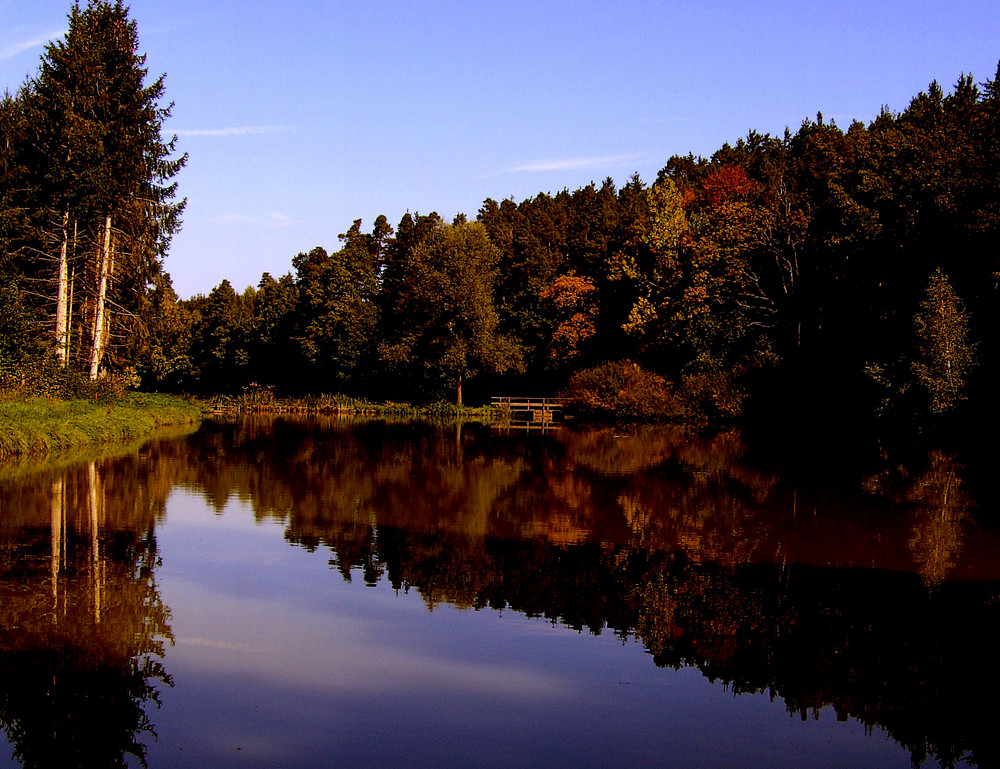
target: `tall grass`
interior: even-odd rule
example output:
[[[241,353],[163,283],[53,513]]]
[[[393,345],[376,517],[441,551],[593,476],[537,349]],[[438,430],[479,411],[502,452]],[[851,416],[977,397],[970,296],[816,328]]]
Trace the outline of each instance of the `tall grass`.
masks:
[[[201,418],[199,408],[185,401],[170,396],[129,393],[120,398],[63,400],[39,397],[0,400],[0,456],[32,454],[36,455],[99,444],[130,441],[151,433],[162,427],[197,423]]]
[[[333,414],[365,416],[456,417],[488,421],[496,418],[496,411],[489,406],[470,407],[441,402],[423,405],[395,402],[376,403],[363,399],[341,394],[325,394],[311,395],[298,398],[275,398],[269,388],[250,386],[240,395],[235,396],[219,395],[202,402],[203,410],[214,413],[278,413]]]

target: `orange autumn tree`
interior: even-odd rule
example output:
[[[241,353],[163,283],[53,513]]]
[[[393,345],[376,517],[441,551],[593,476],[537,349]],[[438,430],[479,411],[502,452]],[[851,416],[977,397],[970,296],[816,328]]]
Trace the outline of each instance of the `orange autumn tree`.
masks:
[[[547,365],[553,368],[565,367],[580,357],[582,345],[594,335],[596,328],[597,304],[597,293],[594,284],[586,278],[578,276],[574,270],[558,277],[540,293],[540,299],[551,308],[551,314],[555,319],[555,328],[550,339],[546,353]]]

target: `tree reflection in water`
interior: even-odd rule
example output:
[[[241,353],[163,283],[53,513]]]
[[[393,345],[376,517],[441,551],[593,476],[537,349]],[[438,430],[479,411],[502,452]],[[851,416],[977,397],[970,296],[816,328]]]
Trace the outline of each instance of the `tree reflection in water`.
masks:
[[[356,423],[327,418],[251,418],[210,423],[188,441],[153,444],[140,455],[11,483],[0,531],[3,544],[0,716],[24,765],[119,765],[129,756],[142,757],[158,688],[171,682],[160,661],[171,629],[154,580],[156,557],[154,529],[170,487],[197,489],[218,512],[234,497],[249,502],[257,519],[281,523],[288,541],[328,555],[340,575],[418,593],[430,609],[445,601],[458,607],[510,609],[578,629],[638,639],[661,667],[693,667],[737,693],[769,693],[805,719],[830,705],[839,717],[886,729],[919,762],[929,755],[945,767],[963,759],[984,766],[1000,763],[990,710],[980,705],[1000,684],[998,532],[981,521],[982,500],[974,500],[963,482],[963,467],[950,454],[931,452],[920,467],[876,469],[835,484],[799,483],[769,466],[751,463],[737,432],[702,437],[674,428],[554,432],[526,439],[476,426],[442,427],[424,423]]]
[[[865,481],[868,489],[897,504],[909,506],[915,513],[908,544],[920,575],[930,585],[940,584],[946,579],[953,568],[962,547],[963,528],[974,502],[963,486],[960,466],[953,456],[939,451],[930,451],[924,467],[915,472],[903,466],[896,466],[881,472]]]
[[[996,532],[980,526],[970,538],[973,502],[962,486],[960,467],[951,456],[933,451],[923,468],[910,472],[897,467],[834,487],[796,486],[745,462],[746,449],[735,432],[704,438],[673,428],[557,433],[532,441],[467,427],[457,445],[449,432],[426,425],[363,425],[347,428],[289,420],[259,422],[246,431],[223,425],[200,446],[206,462],[221,452],[244,460],[218,465],[201,480],[210,498],[221,501],[234,494],[250,500],[259,519],[281,519],[290,542],[330,549],[333,564],[348,581],[357,569],[369,584],[385,579],[397,590],[417,590],[430,608],[443,601],[460,607],[512,609],[597,633],[609,631],[641,641],[661,667],[693,666],[738,693],[768,692],[804,718],[832,705],[839,717],[885,728],[919,762],[931,754],[945,767],[963,758],[985,766],[999,761],[990,713],[978,703],[1000,683],[995,628],[1000,626]]]
[[[148,709],[157,706],[159,687],[171,684],[162,662],[165,643],[171,640],[167,609],[160,600],[154,575],[157,560],[154,526],[170,483],[143,472],[138,463],[108,460],[5,482],[0,532],[0,721],[23,767],[125,767],[131,757],[145,764],[146,739],[155,735]]]

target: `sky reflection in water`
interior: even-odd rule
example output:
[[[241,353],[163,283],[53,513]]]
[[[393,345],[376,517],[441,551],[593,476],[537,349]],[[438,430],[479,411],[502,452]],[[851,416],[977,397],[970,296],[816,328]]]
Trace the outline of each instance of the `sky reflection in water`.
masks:
[[[990,714],[965,700],[997,679],[996,644],[981,630],[996,621],[996,567],[976,554],[995,545],[996,531],[978,526],[954,463],[933,457],[901,487],[892,470],[865,475],[853,497],[795,486],[745,463],[737,441],[700,445],[689,436],[617,442],[606,434],[511,439],[476,428],[337,426],[290,422],[213,426],[190,439],[151,445],[136,456],[21,481],[8,479],[8,515],[0,515],[5,550],[4,595],[25,595],[64,635],[25,630],[28,608],[8,597],[1,654],[13,672],[44,655],[46,646],[84,635],[79,666],[87,667],[96,643],[123,682],[145,680],[161,701],[124,682],[158,736],[155,740],[124,712],[122,728],[145,744],[150,767],[480,766],[910,767],[910,750],[931,740],[931,767],[974,746],[988,766]],[[44,726],[44,714],[4,689],[7,723],[28,724],[15,740],[24,754],[45,755],[25,734]],[[164,675],[135,679],[134,654],[162,638]],[[145,646],[109,630],[117,605],[152,633]],[[974,645],[952,645],[954,616],[961,616]],[[101,536],[88,535],[87,514],[72,505],[91,505]],[[56,498],[63,500],[63,531],[56,540]],[[170,612],[163,623],[148,613],[161,604]],[[949,661],[959,647],[970,659]],[[106,566],[92,559],[95,541]],[[799,564],[775,556],[797,552]]]
[[[168,505],[168,523],[158,534],[164,564],[159,573],[165,602],[171,606],[176,645],[167,654],[175,682],[156,717],[160,739],[150,752],[150,765],[320,766],[346,762],[356,766],[611,766],[623,761],[638,766],[797,766],[805,750],[812,766],[910,766],[908,756],[885,737],[868,738],[857,723],[838,723],[831,712],[805,724],[765,697],[735,697],[693,670],[659,670],[637,642],[578,632],[514,612],[468,611],[441,604],[430,613],[416,593],[398,593],[382,582],[373,589],[331,573],[326,554],[287,547],[280,524],[255,522],[247,505],[232,503],[216,518],[194,494],[173,495]]]

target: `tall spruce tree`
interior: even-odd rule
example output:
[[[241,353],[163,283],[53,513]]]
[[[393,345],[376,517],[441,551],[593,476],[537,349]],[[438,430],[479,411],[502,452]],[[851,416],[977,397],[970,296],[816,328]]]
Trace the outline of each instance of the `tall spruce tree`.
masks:
[[[178,229],[185,201],[175,202],[176,184],[171,181],[186,162],[186,155],[175,157],[175,137],[165,140],[160,133],[172,105],[160,105],[164,90],[162,75],[146,85],[145,56],[139,53],[136,25],[121,2],[90,0],[84,9],[74,2],[65,39],[48,45],[30,92],[41,155],[40,183],[44,187],[48,222],[55,222],[57,259],[55,330],[57,353],[66,360],[64,345],[70,329],[71,295],[78,294],[76,308],[88,349],[84,365],[93,380],[99,374],[113,324],[130,317],[127,311],[112,319],[108,307],[133,308],[160,271],[160,261],[174,232]],[[70,231],[84,235],[78,272],[87,278],[83,291],[74,292],[69,278],[74,272],[69,255]]]

